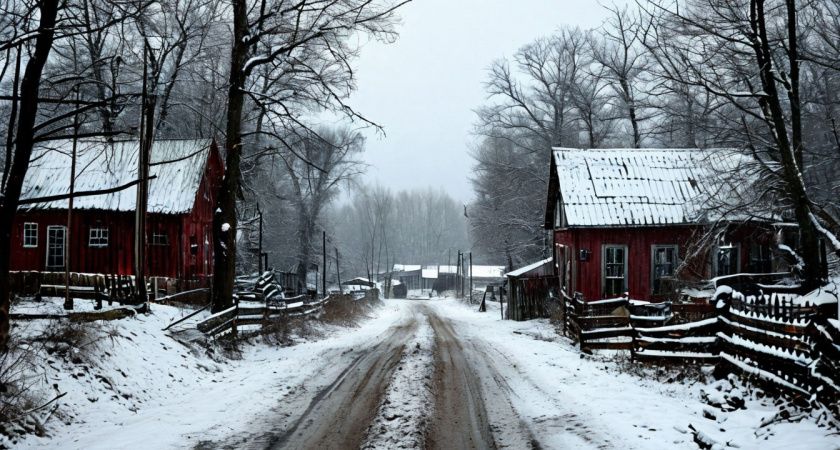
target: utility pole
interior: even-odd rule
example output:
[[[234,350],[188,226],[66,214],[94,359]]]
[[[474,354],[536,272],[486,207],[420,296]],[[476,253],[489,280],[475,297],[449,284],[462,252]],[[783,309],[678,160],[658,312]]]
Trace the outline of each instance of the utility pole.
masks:
[[[469,254],[469,288],[468,293],[470,300],[472,300],[473,280],[473,274],[472,255],[470,251]]]
[[[65,235],[65,262],[65,301],[63,306],[65,310],[73,310],[74,306],[73,299],[70,293],[70,270],[69,265],[70,261],[71,249],[70,245],[72,233],[72,214],[74,202],[76,167],[78,134],[79,128],[78,114],[74,114],[73,119],[73,137],[71,155],[71,168],[68,205],[67,224]],[[76,94],[76,99],[79,100],[79,94],[77,89]]]
[[[326,232],[322,231],[323,240],[322,245],[323,263],[322,274],[322,298],[325,298],[327,296],[326,285],[327,257],[326,259]]]
[[[339,253],[337,247],[333,247],[335,248],[336,260],[336,266],[337,280],[340,293],[343,294],[343,291],[342,286],[340,280],[339,256]]]
[[[461,251],[458,249],[457,262],[457,274],[456,278],[457,288],[456,288],[457,295],[460,299],[463,295],[463,279],[462,260],[463,256]]]
[[[262,275],[263,271],[263,216],[258,203],[257,204],[257,212],[259,216],[259,233],[258,256],[258,271],[259,275]],[[266,264],[265,270],[267,270],[267,266]]]
[[[144,42],[144,67],[142,87],[142,102],[139,149],[138,154],[138,181],[135,211],[135,240],[134,269],[137,292],[137,300],[145,304],[148,300],[145,280],[146,250],[146,219],[148,199],[148,177],[151,151],[154,129],[154,112],[155,96],[148,93],[148,83],[147,79],[149,42]]]

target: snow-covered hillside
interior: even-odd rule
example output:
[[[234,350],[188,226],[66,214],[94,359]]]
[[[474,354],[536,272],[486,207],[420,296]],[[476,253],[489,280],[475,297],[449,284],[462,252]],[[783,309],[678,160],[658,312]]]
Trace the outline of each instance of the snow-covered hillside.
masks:
[[[267,346],[255,339],[221,355],[223,346],[184,345],[161,330],[186,311],[166,306],[153,306],[152,313],[111,323],[101,330],[101,337],[95,347],[45,359],[44,378],[47,388],[64,393],[58,411],[44,423],[49,437],[29,436],[15,445],[24,448],[112,449],[213,447],[219,444],[267,448],[260,435],[274,433],[279,419],[302,413],[293,406],[316,395],[310,381],[331,377],[359,351],[411,315],[418,302],[448,320],[461,340],[483,356],[469,356],[489,410],[499,406],[491,397],[498,393],[506,396],[525,433],[534,436],[542,448],[594,448],[605,445],[626,448],[699,448],[694,436],[717,447],[840,449],[838,430],[824,426],[823,410],[802,414],[751,389],[726,380],[713,383],[708,368],[689,374],[652,368],[641,369],[614,353],[583,355],[545,320],[523,322],[501,321],[497,304],[491,304],[488,312],[480,313],[451,299],[428,300],[387,300],[375,316],[356,328],[320,327],[317,336],[286,347]],[[366,442],[370,448],[416,447],[433,410],[428,381],[434,330],[420,323],[400,359]],[[514,424],[489,421],[496,439],[505,439]]]

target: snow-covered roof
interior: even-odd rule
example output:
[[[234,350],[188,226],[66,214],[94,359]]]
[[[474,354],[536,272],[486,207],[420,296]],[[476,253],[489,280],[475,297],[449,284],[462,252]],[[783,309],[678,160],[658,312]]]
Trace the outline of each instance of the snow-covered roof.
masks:
[[[514,270],[505,274],[507,276],[520,276],[530,271],[549,263],[553,260],[553,257],[550,257],[534,263],[524,267]]]
[[[719,174],[734,171],[747,160],[734,150],[722,149],[711,150],[689,149],[582,149],[554,148],[553,153],[554,168],[559,181],[559,190],[567,226],[645,226],[695,223],[702,214],[703,202],[719,192],[722,179]],[[554,206],[549,203],[548,208],[553,211]]]
[[[412,271],[416,271],[421,270],[422,266],[420,265],[412,265],[394,264],[393,271],[402,272]]]
[[[457,273],[457,269],[458,269],[457,265],[442,265],[438,267],[439,273],[449,273],[453,274]]]
[[[212,140],[208,139],[188,140],[159,140],[152,143],[150,175],[158,176],[149,182],[148,212],[177,214],[191,212],[205,170]],[[139,141],[109,142],[100,141],[78,141],[77,148],[75,192],[90,191],[112,188],[126,184],[137,179]],[[70,181],[72,140],[44,142],[33,150],[30,167],[25,178],[21,196],[22,200],[69,193]],[[79,197],[74,200],[74,209],[94,209],[120,211],[134,211],[136,200],[136,187],[131,187],[117,192],[103,195]],[[32,204],[20,205],[21,210],[68,209],[67,199]]]
[[[504,273],[505,267],[503,266],[473,265],[472,268],[472,276],[476,278],[504,278]],[[470,274],[469,268],[467,268],[467,274]]]
[[[398,272],[421,271],[421,278],[437,278],[441,274],[456,274],[458,271],[458,265],[441,265],[437,266],[431,265],[426,266],[418,265],[409,265],[395,264],[393,271]],[[504,277],[504,266],[473,265],[473,276],[477,278],[500,278]],[[467,264],[464,273],[469,277],[469,268]]]
[[[421,276],[422,278],[427,279],[437,279],[438,277],[438,272],[436,268],[432,268],[430,269],[422,269]]]

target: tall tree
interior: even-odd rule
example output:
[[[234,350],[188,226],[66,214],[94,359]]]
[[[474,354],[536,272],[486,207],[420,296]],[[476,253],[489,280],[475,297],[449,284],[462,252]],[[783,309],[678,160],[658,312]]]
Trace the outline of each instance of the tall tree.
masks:
[[[641,82],[640,77],[646,70],[648,65],[645,49],[642,42],[649,26],[642,19],[643,17],[628,7],[621,8],[614,6],[610,11],[611,17],[601,29],[601,39],[591,41],[594,59],[604,68],[604,76],[613,90],[618,109],[623,112],[623,117],[629,122],[632,146],[639,149],[642,145],[642,138],[641,122],[646,119],[642,114],[643,109],[640,101],[643,94],[639,86]]]
[[[290,149],[278,153],[285,170],[280,173],[285,173],[291,186],[291,201],[296,213],[297,225],[296,236],[298,243],[298,279],[305,280],[315,242],[315,238],[324,227],[319,225],[322,210],[338,195],[340,183],[350,181],[360,173],[361,163],[353,158],[363,151],[364,139],[362,135],[346,128],[336,129],[319,128],[318,134],[310,133]]]
[[[16,77],[12,92],[19,94],[10,100],[17,105],[17,117],[11,117],[7,140],[12,144],[7,151],[0,196],[0,347],[5,347],[9,337],[9,306],[10,302],[9,277],[12,226],[35,142],[51,137],[62,136],[61,131],[72,128],[72,117],[81,112],[97,106],[97,102],[76,102],[63,98],[49,98],[52,104],[71,105],[70,111],[63,111],[47,118],[39,116],[39,108],[43,102],[41,89],[44,82],[44,72],[56,41],[67,38],[88,29],[84,14],[79,13],[85,6],[75,1],[41,0],[37,1],[6,0],[0,3],[0,14],[3,18],[3,25],[0,29],[0,51],[5,51],[7,56],[5,66],[8,67],[8,56],[13,49],[16,53],[27,53],[28,58],[21,78]],[[134,16],[147,5],[143,1],[133,5],[122,5],[111,19],[98,24],[98,28],[106,28]],[[65,79],[75,82],[78,78],[68,73]],[[50,80],[51,84],[55,84],[57,80]]]
[[[840,243],[824,225],[823,207],[812,198],[805,182],[808,171],[805,155],[801,87],[803,58],[800,49],[804,42],[801,11],[813,6],[814,2],[790,0],[692,0],[678,4],[672,1],[652,0],[646,6],[655,31],[647,37],[646,44],[656,59],[659,76],[685,86],[702,89],[739,111],[742,135],[755,162],[761,170],[763,192],[776,200],[776,207],[789,214],[798,223],[804,264],[803,276],[807,284],[815,284],[820,277],[818,238],[820,232],[840,250]]]
[[[243,153],[243,122],[246,98],[267,114],[267,120],[280,129],[294,129],[287,124],[301,125],[302,110],[325,109],[348,115],[352,118],[368,122],[344,102],[355,81],[350,64],[359,51],[356,36],[364,33],[383,40],[394,40],[395,10],[408,1],[333,0],[327,1],[268,0],[251,2],[247,0],[232,0],[232,42],[228,88],[225,142],[226,172],[221,185],[216,213],[213,221],[214,241],[213,311],[219,311],[231,306],[235,271],[237,216],[236,207],[238,198],[242,198],[241,173],[240,165]],[[272,69],[263,73],[271,78],[271,90],[252,89],[256,80],[251,77],[264,67]],[[270,133],[278,139],[283,139],[283,131]]]

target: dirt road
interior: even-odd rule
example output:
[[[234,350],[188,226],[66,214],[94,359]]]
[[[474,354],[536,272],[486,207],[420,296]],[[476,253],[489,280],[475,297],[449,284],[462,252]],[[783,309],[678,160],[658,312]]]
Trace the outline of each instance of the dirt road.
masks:
[[[437,310],[434,300],[408,300],[400,304],[402,317],[386,331],[359,348],[323,354],[323,369],[289,395],[272,411],[271,430],[245,437],[232,437],[224,442],[211,443],[208,447],[291,449],[414,448],[449,449],[541,448],[530,426],[517,413],[511,401],[516,396],[500,370],[500,357],[480,336],[460,336],[457,324]],[[404,370],[415,372],[415,381],[406,381]],[[416,339],[425,333],[430,336],[427,345]],[[428,352],[428,359],[422,359],[423,352]]]

